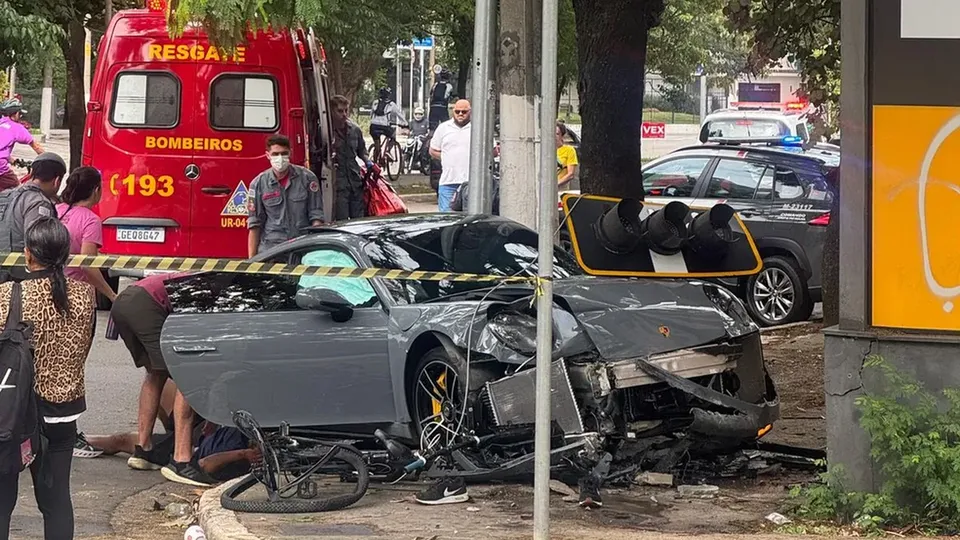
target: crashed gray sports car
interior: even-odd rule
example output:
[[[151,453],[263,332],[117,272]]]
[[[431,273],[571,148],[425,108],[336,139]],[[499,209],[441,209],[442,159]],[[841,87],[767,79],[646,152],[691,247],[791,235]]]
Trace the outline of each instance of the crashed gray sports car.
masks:
[[[216,423],[231,424],[233,410],[246,409],[264,426],[310,426],[333,436],[369,438],[376,428],[425,449],[453,442],[457,437],[531,425],[534,420],[534,368],[536,321],[533,285],[375,278],[293,277],[208,272],[168,282],[174,310],[162,330],[162,350],[173,378],[197,412]],[[588,440],[593,450],[612,449],[625,440],[675,433],[734,442],[758,439],[779,416],[779,401],[763,360],[758,330],[737,298],[715,284],[682,280],[597,278],[586,276],[565,251],[555,250],[554,361],[552,405],[558,444]],[[353,267],[516,276],[537,274],[537,233],[502,217],[422,214],[359,220],[316,231],[260,254],[257,260],[317,266]],[[503,452],[528,452],[522,441]]]

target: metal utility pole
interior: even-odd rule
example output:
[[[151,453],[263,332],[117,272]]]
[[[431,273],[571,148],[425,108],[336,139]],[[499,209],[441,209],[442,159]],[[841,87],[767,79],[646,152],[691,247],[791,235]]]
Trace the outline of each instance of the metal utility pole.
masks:
[[[708,102],[707,95],[707,77],[705,73],[700,76],[700,122],[702,123],[707,114],[707,106]]]
[[[539,78],[540,36],[542,0],[501,0],[502,23],[499,34],[499,81],[501,120],[500,124],[501,214],[535,230],[537,222],[537,206],[529,203],[538,199],[536,138],[537,134],[537,97],[539,93]],[[553,141],[552,131],[542,134],[543,141]]]
[[[396,83],[395,86],[395,101],[402,109],[402,71],[401,54],[402,48],[400,44],[398,43],[395,48]]]
[[[41,97],[40,126],[41,133],[44,140],[49,137],[52,126],[53,108],[53,63],[47,62],[43,70],[43,85]]]
[[[425,96],[426,92],[424,84],[425,84],[425,72],[427,69],[425,62],[425,53],[424,49],[420,49],[419,61],[420,65],[419,82],[419,88],[420,106],[427,110],[425,100]]]
[[[17,72],[16,65],[14,65],[9,68],[8,79],[8,88],[9,86],[8,97],[12,97],[16,94]]]
[[[414,74],[415,52],[414,47],[411,43],[410,52],[410,62],[409,85],[409,105],[407,117],[408,121],[412,117],[414,105],[414,98],[416,95],[414,83]]]
[[[549,540],[550,431],[551,417],[551,370],[553,335],[552,311],[553,301],[552,275],[553,271],[554,235],[557,219],[556,203],[558,190],[554,169],[549,165],[555,162],[556,150],[551,134],[555,130],[557,103],[557,56],[559,0],[543,0],[542,21],[541,83],[542,95],[540,114],[540,184],[538,233],[539,239],[538,274],[541,280],[537,311],[536,417],[535,438],[534,536],[535,540]]]
[[[492,206],[492,180],[489,168],[492,161],[492,124],[489,110],[492,105],[494,80],[492,80],[493,68],[493,26],[496,22],[496,0],[476,0],[472,81],[469,99],[471,103],[472,117],[469,177],[471,185],[468,209],[470,214],[490,213]]]

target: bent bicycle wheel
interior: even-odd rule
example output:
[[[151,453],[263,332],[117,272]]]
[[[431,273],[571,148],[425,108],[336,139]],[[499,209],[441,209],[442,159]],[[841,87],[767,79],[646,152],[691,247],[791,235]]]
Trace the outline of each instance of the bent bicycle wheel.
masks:
[[[304,453],[298,452],[285,458],[294,458],[294,461],[303,461],[322,453],[332,452],[328,459],[331,469],[317,471],[316,475],[332,480],[337,473],[342,474],[344,470],[355,471],[354,482],[345,482],[338,480],[338,485],[352,484],[353,488],[349,492],[332,495],[321,492],[319,487],[305,483],[298,485],[295,496],[272,499],[239,497],[259,484],[260,480],[252,473],[220,495],[222,508],[238,512],[279,514],[324,512],[342,509],[353,505],[365,495],[369,485],[369,473],[362,456],[356,451],[342,447],[323,446],[316,452],[308,451]],[[300,471],[282,471],[286,476]]]

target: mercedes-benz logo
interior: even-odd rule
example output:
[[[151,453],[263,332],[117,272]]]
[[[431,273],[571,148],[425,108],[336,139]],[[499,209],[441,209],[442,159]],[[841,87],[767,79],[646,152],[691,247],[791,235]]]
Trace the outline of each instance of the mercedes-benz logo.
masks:
[[[200,168],[195,164],[189,164],[185,169],[185,175],[188,179],[192,180],[196,180],[200,175]]]

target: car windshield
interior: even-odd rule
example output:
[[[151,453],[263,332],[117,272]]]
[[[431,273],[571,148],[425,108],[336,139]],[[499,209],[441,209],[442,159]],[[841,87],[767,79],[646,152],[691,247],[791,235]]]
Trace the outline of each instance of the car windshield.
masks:
[[[751,138],[766,138],[781,137],[789,134],[782,122],[774,119],[733,119],[713,120],[708,123],[708,138],[734,138],[738,139]]]
[[[463,220],[438,226],[387,231],[368,236],[369,240],[364,249],[374,267],[399,270],[483,274],[502,276],[534,276],[538,271],[538,237],[536,233],[516,223],[499,220]],[[416,303],[434,300],[472,290],[490,288],[490,282],[476,282],[409,280],[389,280],[392,295],[398,303]],[[584,274],[577,263],[563,250],[555,248],[553,277],[557,279]]]

